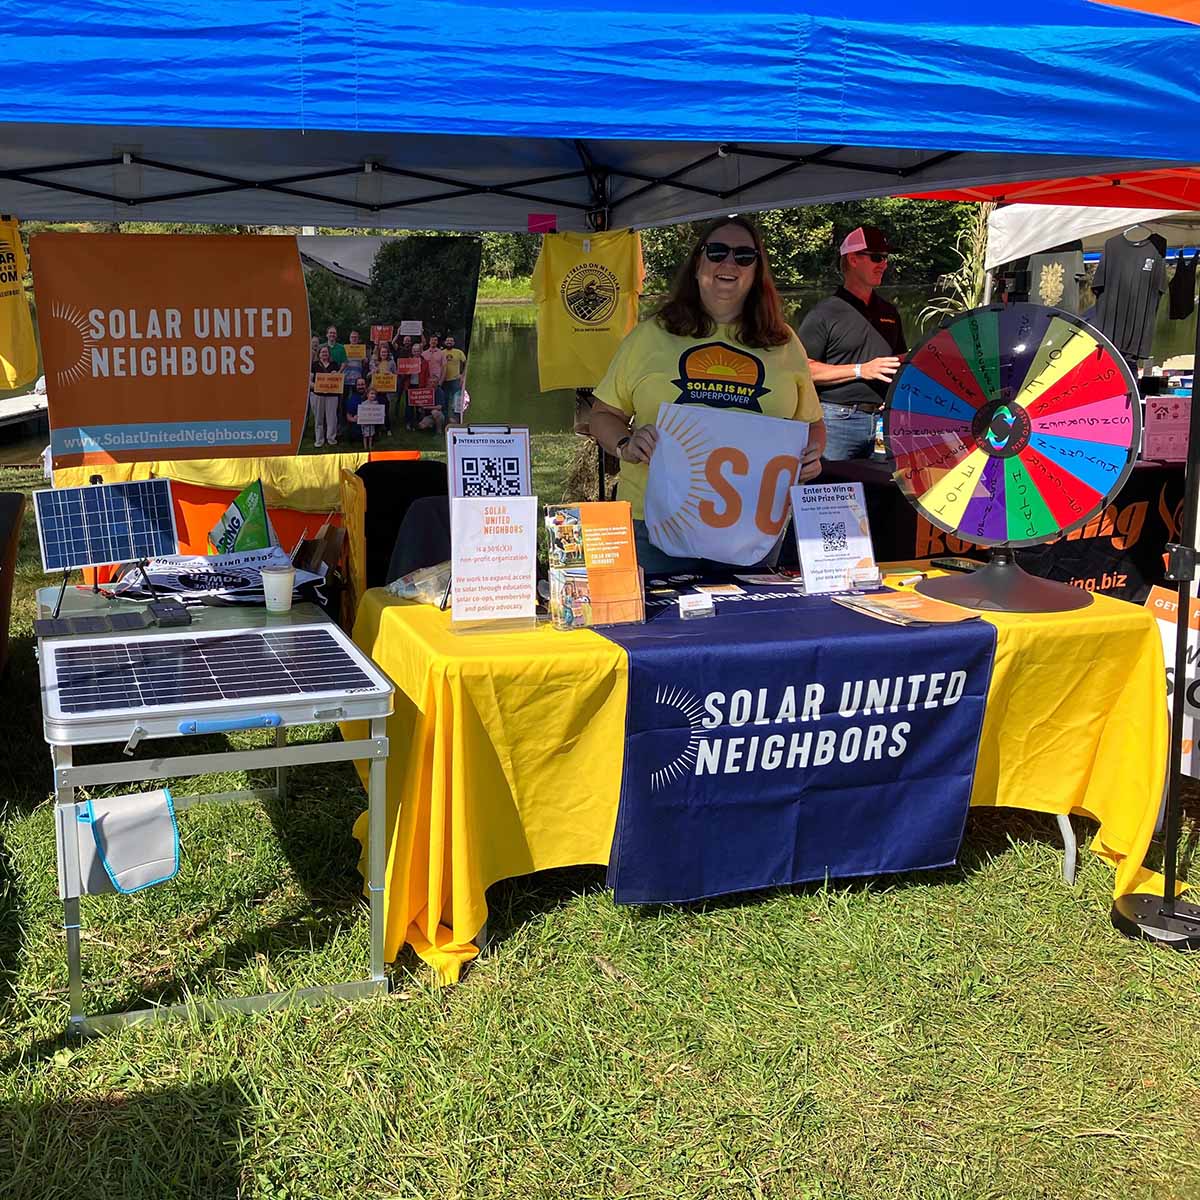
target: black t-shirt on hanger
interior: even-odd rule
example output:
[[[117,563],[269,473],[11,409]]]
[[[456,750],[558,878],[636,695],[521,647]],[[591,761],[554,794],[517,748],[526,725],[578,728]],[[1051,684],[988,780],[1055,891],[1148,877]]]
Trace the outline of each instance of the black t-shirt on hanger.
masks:
[[[1200,251],[1193,252],[1191,258],[1185,260],[1182,249],[1177,256],[1175,271],[1169,286],[1169,319],[1178,320],[1188,318],[1194,310],[1197,278],[1197,263],[1200,258]]]
[[[1146,359],[1150,357],[1158,305],[1166,286],[1166,270],[1163,255],[1149,237],[1135,244],[1119,234],[1108,239],[1092,285],[1093,292],[1097,294],[1095,326],[1109,338],[1120,352],[1128,358]]]

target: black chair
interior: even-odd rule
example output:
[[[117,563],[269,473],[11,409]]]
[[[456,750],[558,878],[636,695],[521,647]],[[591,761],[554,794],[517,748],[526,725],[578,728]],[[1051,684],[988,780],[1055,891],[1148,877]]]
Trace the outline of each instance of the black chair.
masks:
[[[389,583],[418,569],[433,566],[449,560],[451,553],[449,499],[445,496],[431,496],[414,500],[402,520],[394,544],[385,582]]]
[[[381,586],[388,580],[388,568],[401,524],[412,503],[424,497],[448,495],[448,475],[445,463],[423,459],[415,461],[401,460],[384,460],[364,463],[356,472],[366,488],[366,512],[364,526],[366,549],[366,584],[368,588]]]

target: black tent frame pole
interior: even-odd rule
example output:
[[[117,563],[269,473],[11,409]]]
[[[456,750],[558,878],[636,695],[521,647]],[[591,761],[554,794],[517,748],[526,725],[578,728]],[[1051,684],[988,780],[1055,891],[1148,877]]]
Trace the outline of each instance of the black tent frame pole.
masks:
[[[1198,312],[1193,364],[1193,379],[1180,542],[1169,544],[1166,579],[1177,584],[1176,643],[1171,705],[1171,722],[1164,835],[1163,895],[1131,895],[1118,898],[1110,914],[1115,927],[1130,937],[1145,939],[1177,949],[1200,949],[1200,906],[1176,898],[1179,844],[1181,828],[1182,743],[1187,701],[1187,650],[1192,582],[1196,574],[1197,505],[1200,500],[1200,372],[1200,316]]]

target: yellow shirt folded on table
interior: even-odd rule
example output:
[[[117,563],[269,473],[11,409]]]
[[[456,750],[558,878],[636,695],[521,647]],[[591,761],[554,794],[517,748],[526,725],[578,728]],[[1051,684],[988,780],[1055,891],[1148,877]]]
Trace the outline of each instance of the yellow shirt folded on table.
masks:
[[[545,234],[532,278],[537,310],[539,379],[541,389],[592,387],[602,378],[614,353],[627,333],[636,325],[644,274],[640,234],[635,231],[622,230],[588,234],[567,233]]]
[[[713,335],[702,339],[671,335],[652,318],[639,325],[621,345],[603,380],[595,387],[596,398],[633,417],[636,425],[655,424],[661,403],[702,403],[715,407],[813,423],[823,416],[809,370],[807,354],[794,332],[782,346],[760,349],[740,345],[731,326],[718,325]],[[648,465],[639,463],[622,463],[617,495],[632,504],[634,519],[643,520]]]
[[[20,240],[18,223],[13,217],[0,218],[0,387],[7,389],[19,388],[35,381],[38,374],[38,354],[29,307],[24,291],[23,278],[28,269],[27,260]]]

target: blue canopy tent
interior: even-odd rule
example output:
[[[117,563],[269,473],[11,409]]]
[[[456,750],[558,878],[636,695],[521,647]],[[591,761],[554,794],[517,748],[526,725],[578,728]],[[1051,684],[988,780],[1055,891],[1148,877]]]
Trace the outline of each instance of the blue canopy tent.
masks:
[[[328,224],[338,226],[524,230],[530,212],[556,213],[560,228],[658,224],[740,210],[1123,169],[1157,163],[1200,161],[1200,94],[1191,65],[1200,60],[1200,26],[1084,0],[1043,0],[1022,16],[996,17],[955,0],[863,1],[850,16],[841,0],[746,0],[736,6],[704,0],[558,0],[538,6],[513,0],[362,5],[342,0],[208,0],[155,8],[122,0],[2,0],[8,68],[0,82],[0,211],[42,219]]]

